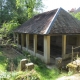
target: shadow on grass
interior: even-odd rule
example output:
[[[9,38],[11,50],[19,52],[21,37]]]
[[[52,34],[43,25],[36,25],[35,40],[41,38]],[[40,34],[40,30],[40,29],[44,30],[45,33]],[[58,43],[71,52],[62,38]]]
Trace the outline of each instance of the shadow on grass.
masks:
[[[49,79],[54,80],[57,78],[58,78],[59,74],[60,73],[58,69],[54,68],[55,69],[49,69],[45,66],[41,67],[36,65],[35,68],[35,69],[41,76],[40,75],[41,80],[51,80]]]
[[[49,79],[54,80],[59,76],[60,71],[56,68],[51,69],[47,68],[45,63],[40,60],[41,59],[36,58],[35,63],[38,65],[35,66],[35,70],[39,73],[41,77],[40,76],[41,80],[51,80]]]

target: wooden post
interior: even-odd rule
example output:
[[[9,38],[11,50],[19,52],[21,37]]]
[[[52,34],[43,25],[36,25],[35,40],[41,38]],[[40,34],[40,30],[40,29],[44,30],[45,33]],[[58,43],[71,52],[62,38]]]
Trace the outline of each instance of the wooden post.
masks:
[[[45,63],[48,63],[46,64],[50,63],[50,36],[44,36],[44,59]]]
[[[36,56],[37,48],[37,35],[34,35],[34,52]]]
[[[26,48],[28,51],[29,45],[29,34],[26,34]]]
[[[62,58],[65,58],[66,50],[66,35],[62,35]]]

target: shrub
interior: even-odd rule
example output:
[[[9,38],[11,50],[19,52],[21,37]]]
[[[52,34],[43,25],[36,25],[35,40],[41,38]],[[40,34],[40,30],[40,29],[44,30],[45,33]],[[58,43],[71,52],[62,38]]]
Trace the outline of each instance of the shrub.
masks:
[[[12,37],[13,30],[17,28],[19,25],[19,23],[17,21],[13,20],[9,21],[11,22],[3,23],[2,27],[0,31],[2,35],[3,38],[6,39],[6,37]]]
[[[22,79],[27,80],[40,80],[37,73],[33,70],[29,72],[19,72],[16,77],[15,80],[24,80]]]

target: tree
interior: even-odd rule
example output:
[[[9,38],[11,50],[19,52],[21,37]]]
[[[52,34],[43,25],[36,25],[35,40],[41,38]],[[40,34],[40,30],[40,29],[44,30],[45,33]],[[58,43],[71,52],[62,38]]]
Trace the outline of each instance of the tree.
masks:
[[[2,29],[0,29],[0,33],[1,32],[4,38],[4,36],[7,37],[8,36],[9,38],[11,34],[12,36],[12,29],[13,31],[16,27],[17,28],[18,25],[21,24],[26,21],[32,17],[37,13],[41,11],[42,11],[43,6],[42,1],[43,0],[0,0],[0,24],[2,25]]]
[[[34,14],[35,16],[35,12],[40,12],[41,11],[43,7],[42,0],[0,0],[0,24],[4,23],[5,22],[9,22],[11,20],[16,20],[21,24],[32,17]]]
[[[77,13],[77,15],[76,13],[74,17],[78,19],[79,21],[80,19],[80,12]]]
[[[23,11],[24,10],[26,14],[28,19],[30,19],[34,14],[36,10],[36,12],[39,11],[39,12],[43,10],[41,9],[45,6],[42,4],[42,0],[26,0],[20,1],[22,0],[16,0],[17,4],[17,8],[23,7]]]
[[[70,13],[71,15],[79,20],[80,20],[80,12],[76,13]]]

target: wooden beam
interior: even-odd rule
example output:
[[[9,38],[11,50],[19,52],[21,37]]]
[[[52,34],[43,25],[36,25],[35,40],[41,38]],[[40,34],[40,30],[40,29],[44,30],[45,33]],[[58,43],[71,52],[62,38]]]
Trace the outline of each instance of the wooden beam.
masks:
[[[34,35],[34,52],[36,56],[37,48],[37,35]]]
[[[62,35],[62,58],[65,58],[66,50],[66,35]]]
[[[29,47],[29,34],[26,34],[26,48],[28,51]]]
[[[50,36],[44,36],[44,59],[45,63],[48,63],[46,64],[50,63]]]

